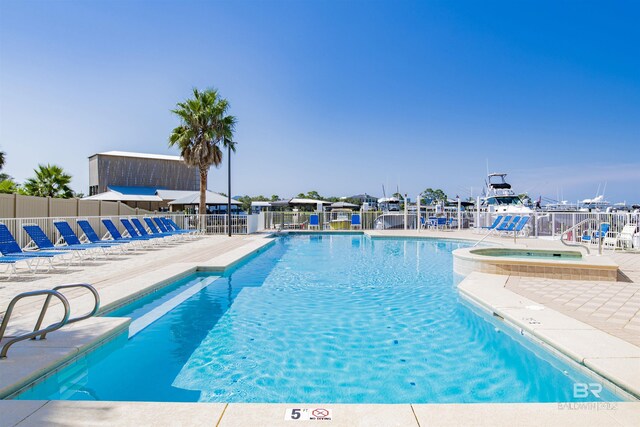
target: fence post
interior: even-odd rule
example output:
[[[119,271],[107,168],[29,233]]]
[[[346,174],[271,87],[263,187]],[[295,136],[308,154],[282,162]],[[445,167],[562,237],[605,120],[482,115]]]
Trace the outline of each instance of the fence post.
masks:
[[[404,230],[407,230],[408,228],[408,209],[407,194],[405,194],[404,199]]]
[[[459,232],[461,229],[461,201],[460,197],[457,197],[457,226]]]

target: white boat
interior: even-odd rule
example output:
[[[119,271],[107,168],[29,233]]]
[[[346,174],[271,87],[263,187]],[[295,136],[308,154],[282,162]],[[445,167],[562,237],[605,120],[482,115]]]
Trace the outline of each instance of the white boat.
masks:
[[[580,204],[579,211],[584,212],[607,212],[611,210],[611,203],[605,200],[604,199],[604,194],[602,194],[590,199],[584,199]]]
[[[391,212],[400,212],[400,200],[394,197],[384,197],[378,199],[377,204],[378,202],[378,209],[386,213]]]
[[[510,184],[505,181],[506,173],[490,173],[486,184],[485,197],[481,200],[481,204],[490,212],[500,213],[521,214],[529,214],[533,212],[531,208],[525,205],[523,201],[512,189]]]
[[[542,208],[542,211],[549,212],[574,212],[578,210],[578,206],[576,203],[572,203],[566,200],[561,200],[563,201],[559,201],[545,204]]]

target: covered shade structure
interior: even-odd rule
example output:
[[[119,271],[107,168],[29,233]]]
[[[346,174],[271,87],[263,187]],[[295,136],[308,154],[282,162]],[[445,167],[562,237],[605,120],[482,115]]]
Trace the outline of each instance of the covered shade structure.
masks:
[[[356,204],[340,201],[342,202],[336,202],[331,204],[330,207],[332,209],[359,209],[359,206]]]
[[[181,210],[194,210],[200,204],[200,194],[197,190],[190,194],[177,199],[169,203],[169,205],[172,211]],[[207,191],[206,194],[206,199],[207,211],[210,213],[215,213],[226,212],[226,208],[229,201],[227,197],[215,192]],[[239,211],[242,203],[231,198],[232,211]]]

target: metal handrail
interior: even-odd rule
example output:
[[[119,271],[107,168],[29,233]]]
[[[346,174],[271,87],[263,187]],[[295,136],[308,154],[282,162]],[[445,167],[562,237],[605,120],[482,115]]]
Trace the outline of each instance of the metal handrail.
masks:
[[[568,243],[564,240],[564,236],[570,232],[575,230],[585,224],[590,222],[598,224],[598,232],[601,233],[603,228],[601,227],[602,221],[598,219],[598,220],[592,218],[588,218],[584,220],[566,230],[562,233],[560,237],[560,241],[566,246],[574,247],[578,247],[586,249],[586,250],[589,255],[591,254],[590,249],[586,246],[582,245],[578,243],[572,244]],[[598,240],[599,248],[599,255],[603,254],[602,253],[602,241],[604,237],[601,234]]]
[[[59,329],[65,325],[69,319],[70,311],[69,303],[66,297],[56,290],[40,290],[22,293],[14,297],[11,301],[6,311],[2,322],[0,325],[0,341],[4,336],[4,334],[15,305],[21,299],[34,296],[47,295],[47,299],[41,313],[41,318],[43,318],[47,308],[49,300],[53,296],[57,297],[62,302],[64,309],[64,315],[62,320],[43,329],[40,329],[41,319],[40,319],[33,332],[28,333],[17,336],[5,343],[0,352],[0,359],[6,358],[7,353],[10,347],[14,344],[21,341],[33,338],[34,339],[41,334],[41,339],[48,333]]]
[[[84,288],[89,290],[93,294],[94,298],[94,308],[88,313],[82,316],[70,319],[67,320],[66,324],[74,323],[91,317],[97,313],[99,309],[100,305],[100,299],[99,295],[97,291],[92,285],[88,284],[68,284],[54,287],[53,290],[57,291],[61,289],[78,288]],[[48,295],[36,324],[36,328],[40,327],[44,318],[47,309],[52,295]],[[49,331],[47,331],[41,335],[41,339],[45,339],[46,335]]]

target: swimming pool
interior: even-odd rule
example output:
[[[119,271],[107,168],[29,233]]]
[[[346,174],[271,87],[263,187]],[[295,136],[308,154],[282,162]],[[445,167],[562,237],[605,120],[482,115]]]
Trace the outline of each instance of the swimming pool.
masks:
[[[362,235],[314,235],[282,236],[268,249],[220,277],[200,273],[183,279],[159,292],[111,314],[115,316],[131,316],[135,319],[129,335],[123,334],[16,397],[20,399],[43,399],[254,402],[427,403],[458,402],[561,402],[596,400],[595,396],[574,398],[574,383],[594,383],[571,366],[552,356],[460,299],[455,286],[457,279],[452,272],[452,251],[467,244],[449,241],[372,239]],[[605,388],[599,399],[612,402],[619,399]]]

